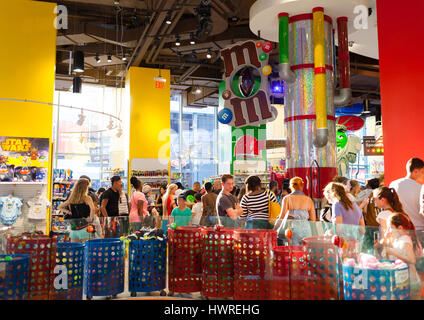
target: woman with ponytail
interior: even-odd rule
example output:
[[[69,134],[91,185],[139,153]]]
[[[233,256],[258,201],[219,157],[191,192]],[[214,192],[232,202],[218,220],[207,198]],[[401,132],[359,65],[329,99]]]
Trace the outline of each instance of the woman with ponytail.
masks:
[[[178,188],[179,187],[175,184],[170,184],[168,187],[166,192],[163,197],[163,206],[162,225],[162,229],[166,232],[167,232],[168,224],[168,219],[171,214],[173,209],[177,206],[175,200],[175,193]]]
[[[380,236],[383,236],[386,232],[388,227],[387,220],[393,213],[405,213],[403,209],[402,205],[396,192],[395,189],[386,187],[381,187],[374,190],[373,194],[375,201],[377,207],[383,210],[378,215],[376,219],[380,226]]]
[[[423,256],[423,249],[417,237],[415,227],[410,218],[404,213],[395,212],[391,214],[387,219],[387,231],[382,241],[374,246],[378,249],[382,248],[381,254],[385,259],[394,260],[399,259],[408,264],[409,266],[410,281],[411,299],[416,300],[420,300],[422,283],[415,266],[417,260]]]
[[[144,194],[142,192],[142,186],[141,181],[137,178],[133,176],[130,180],[130,182],[134,190],[133,194],[131,196],[131,208],[129,218],[130,225],[133,232],[141,229],[142,223],[142,219],[149,214],[147,210],[147,201]]]

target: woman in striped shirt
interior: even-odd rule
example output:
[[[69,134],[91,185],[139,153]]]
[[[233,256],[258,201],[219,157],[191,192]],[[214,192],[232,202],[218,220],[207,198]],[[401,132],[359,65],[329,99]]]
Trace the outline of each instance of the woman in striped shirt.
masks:
[[[256,176],[249,176],[245,181],[246,189],[247,193],[243,197],[241,200],[240,205],[243,210],[243,214],[239,217],[243,218],[247,218],[245,229],[272,229],[273,226],[268,222],[269,218],[269,201],[277,202],[276,198],[273,193],[269,193],[265,190],[262,189],[260,177]]]

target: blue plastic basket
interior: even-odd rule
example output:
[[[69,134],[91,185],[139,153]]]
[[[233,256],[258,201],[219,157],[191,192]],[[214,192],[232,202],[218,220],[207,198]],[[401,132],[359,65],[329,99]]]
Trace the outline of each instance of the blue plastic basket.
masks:
[[[162,290],[166,287],[166,261],[167,241],[153,240],[132,240],[129,245],[129,292],[150,292]]]
[[[119,294],[124,291],[125,261],[124,248],[123,244],[119,238],[112,238],[108,239],[99,239],[89,240],[85,242],[84,273],[84,293],[88,296],[107,296]]]
[[[23,300],[27,299],[28,295],[29,273],[29,255],[23,254],[15,254],[13,255],[0,255],[0,265],[3,264],[2,268],[0,270],[4,270],[0,274],[0,300]],[[7,256],[11,256],[13,260],[9,261],[2,261]]]
[[[400,269],[376,270],[351,267],[343,265],[343,272],[344,294],[346,300],[410,300],[409,274],[409,267],[407,267]]]
[[[65,272],[67,272],[67,288],[59,288],[63,283],[62,281],[54,284],[54,300],[82,300],[83,290],[84,262],[84,244],[80,243],[58,243],[56,251],[56,266],[66,267]],[[59,278],[60,274],[57,275]]]

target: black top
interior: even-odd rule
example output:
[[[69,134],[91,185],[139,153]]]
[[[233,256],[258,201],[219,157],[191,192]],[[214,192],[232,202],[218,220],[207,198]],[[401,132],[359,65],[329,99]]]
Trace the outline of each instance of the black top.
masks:
[[[90,215],[90,208],[86,203],[83,203],[79,204],[71,204],[69,205],[71,213],[72,213],[71,216],[67,216],[66,218],[71,219],[77,219],[88,218]]]
[[[163,196],[161,195],[160,194],[157,200],[157,204],[160,205],[163,203]],[[163,208],[164,207],[160,206],[156,208],[160,216],[164,215],[163,214]]]
[[[112,217],[113,216],[119,216],[119,206],[120,194],[119,192],[115,192],[112,188],[110,188],[104,192],[101,197],[102,201],[105,199],[108,199],[108,202],[106,206],[106,209],[108,216]]]

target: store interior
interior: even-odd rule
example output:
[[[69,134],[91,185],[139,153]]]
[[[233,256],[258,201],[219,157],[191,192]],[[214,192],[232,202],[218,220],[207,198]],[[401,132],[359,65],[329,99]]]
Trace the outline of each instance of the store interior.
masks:
[[[0,13],[0,33],[5,43],[0,55],[3,77],[0,83],[0,107],[4,116],[0,132],[0,299],[60,300],[105,299],[135,299],[336,300],[388,300],[421,299],[424,289],[417,295],[409,263],[374,261],[374,245],[381,237],[381,226],[340,224],[320,218],[326,203],[324,189],[337,175],[357,182],[362,191],[369,189],[370,180],[379,179],[379,186],[389,186],[392,181],[405,176],[405,163],[412,157],[424,158],[421,125],[420,50],[414,49],[419,32],[417,14],[424,7],[420,0],[411,0],[407,11],[410,18],[391,24],[397,13],[396,0],[156,0],[16,0],[5,3]],[[288,189],[291,177],[303,178],[303,193],[313,201],[315,220],[301,221],[271,217],[271,199],[267,200],[270,228],[247,228],[247,221],[214,213],[206,226],[190,217],[189,227],[164,215],[161,198],[171,184],[178,184],[174,205],[179,208],[180,193],[185,195],[183,208],[193,209],[207,193],[207,183],[224,188],[224,175],[233,175],[235,198],[245,186],[247,177],[258,176],[261,188],[268,191],[273,180],[280,211],[283,207],[283,189]],[[113,217],[103,215],[101,194],[113,188],[117,176],[131,206],[134,193],[142,191],[150,213],[140,217],[136,228],[129,212]],[[70,216],[63,210],[81,177],[87,177],[96,208],[85,237],[70,237],[84,219]],[[70,268],[68,289],[53,288],[54,264]],[[370,289],[354,282],[357,270],[369,270],[367,277],[385,278]],[[104,262],[104,277],[97,275],[102,253],[115,257]],[[14,275],[13,266],[27,268],[29,273]],[[361,257],[380,265],[370,271]],[[417,256],[417,275],[424,280]],[[65,263],[74,254],[75,266]],[[399,51],[409,50],[410,54],[401,57]],[[133,176],[141,186],[136,191]],[[419,240],[424,232],[416,228]],[[149,270],[139,268],[147,262]]]

